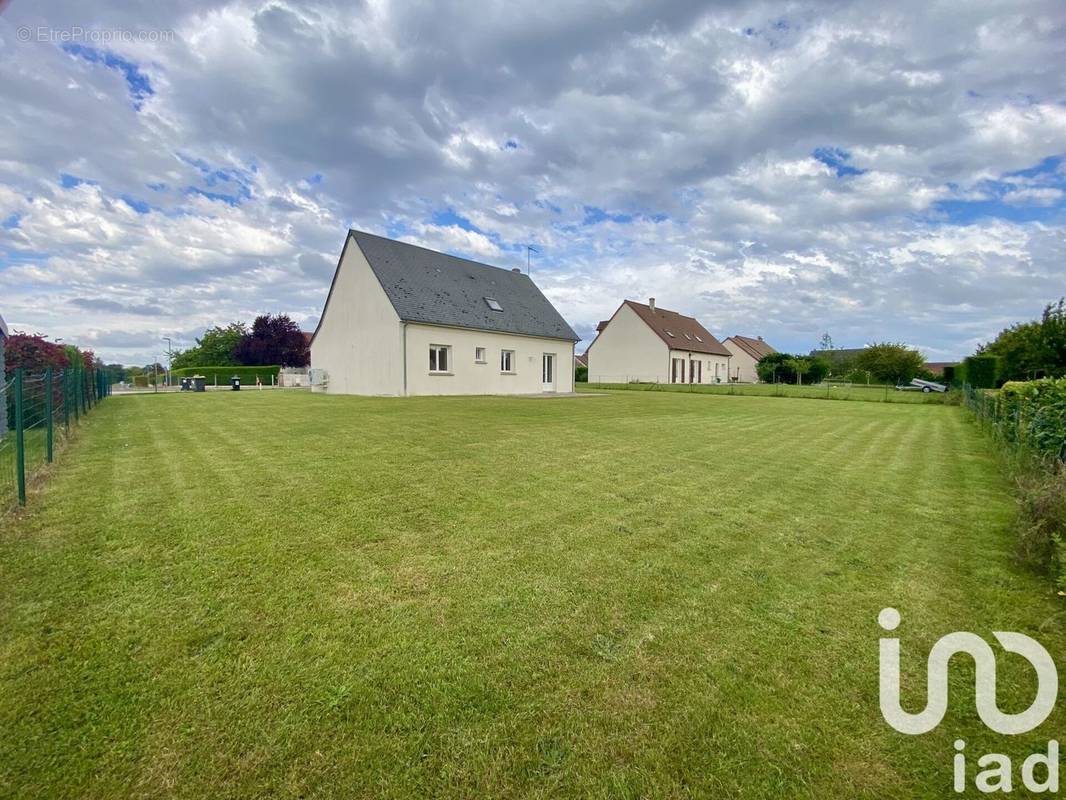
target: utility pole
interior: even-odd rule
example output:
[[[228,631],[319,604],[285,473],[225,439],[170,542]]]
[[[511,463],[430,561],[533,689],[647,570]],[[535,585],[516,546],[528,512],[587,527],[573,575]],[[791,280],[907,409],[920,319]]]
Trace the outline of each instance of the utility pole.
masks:
[[[172,369],[172,354],[173,354],[171,338],[169,337],[162,337],[162,340],[168,342],[168,348],[167,352],[168,360],[167,368],[165,378],[165,382],[168,387],[170,384],[170,373]]]
[[[539,253],[539,251],[531,245],[527,245],[527,276],[531,274],[530,272],[531,264],[531,253]]]

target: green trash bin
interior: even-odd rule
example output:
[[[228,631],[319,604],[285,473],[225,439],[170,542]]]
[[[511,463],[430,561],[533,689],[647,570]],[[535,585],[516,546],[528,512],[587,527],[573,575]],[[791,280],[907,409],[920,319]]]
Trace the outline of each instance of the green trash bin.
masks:
[[[194,392],[206,392],[206,377],[201,375],[196,375],[192,378],[194,386]]]
[[[232,391],[240,391],[241,385],[241,381],[240,377],[236,375],[231,377],[230,382]]]

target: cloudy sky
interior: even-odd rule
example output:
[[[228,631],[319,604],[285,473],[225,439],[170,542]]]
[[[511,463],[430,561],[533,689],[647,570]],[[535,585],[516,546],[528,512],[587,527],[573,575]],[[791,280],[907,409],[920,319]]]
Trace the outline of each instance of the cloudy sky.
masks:
[[[533,277],[585,340],[622,299],[656,297],[659,305],[696,316],[717,335],[762,335],[781,350],[808,351],[827,330],[839,347],[902,339],[937,360],[963,356],[1010,321],[1032,318],[1066,291],[1066,9],[1058,2],[740,3],[577,3],[567,0],[351,4],[337,0],[0,0],[0,311],[11,327],[82,343],[109,360],[142,365],[163,352],[163,335],[187,346],[208,325],[283,311],[313,330],[349,225],[507,267],[526,264],[526,243],[536,244]]]

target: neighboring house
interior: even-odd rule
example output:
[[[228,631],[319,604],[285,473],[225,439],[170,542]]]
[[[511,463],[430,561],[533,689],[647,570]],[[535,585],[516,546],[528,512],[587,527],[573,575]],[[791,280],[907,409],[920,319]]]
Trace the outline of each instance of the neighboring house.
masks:
[[[573,392],[574,345],[580,339],[528,276],[517,269],[503,269],[354,230],[348,232],[321,318],[311,342],[311,364],[314,389],[331,393],[399,396],[461,394],[530,394],[546,392]]]
[[[958,367],[958,362],[926,362],[924,365],[925,369],[936,376],[943,376],[946,367]]]
[[[576,366],[588,367],[588,359],[587,354],[575,355],[574,361]]]
[[[9,334],[6,324],[0,315],[0,440],[6,436],[7,428],[7,411],[6,394],[5,390],[7,378],[6,374],[4,353],[6,341]]]
[[[730,352],[732,356],[729,377],[732,381],[742,383],[755,383],[760,380],[755,366],[764,357],[777,351],[763,340],[761,336],[753,338],[739,335],[735,335],[724,339],[723,344]]]
[[[726,382],[729,374],[730,352],[694,318],[657,307],[653,298],[646,304],[625,300],[611,318],[599,324],[597,336],[587,350],[590,382],[617,383],[644,382],[708,384]]]

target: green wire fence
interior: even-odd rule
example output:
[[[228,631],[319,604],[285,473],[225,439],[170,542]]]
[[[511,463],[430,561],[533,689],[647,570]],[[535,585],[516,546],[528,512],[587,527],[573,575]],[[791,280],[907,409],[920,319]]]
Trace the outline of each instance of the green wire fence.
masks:
[[[24,506],[26,502],[26,487],[44,466],[53,462],[57,451],[83,416],[94,408],[99,401],[111,394],[111,387],[104,372],[73,368],[30,371],[19,368],[0,380],[0,512],[4,512],[17,503]]]

